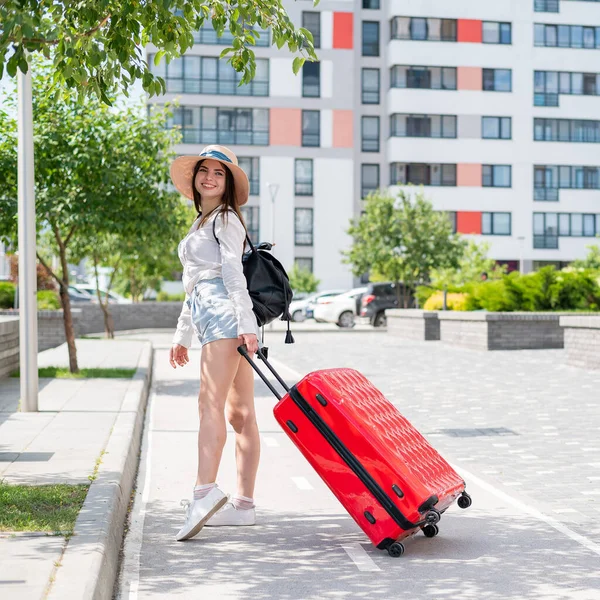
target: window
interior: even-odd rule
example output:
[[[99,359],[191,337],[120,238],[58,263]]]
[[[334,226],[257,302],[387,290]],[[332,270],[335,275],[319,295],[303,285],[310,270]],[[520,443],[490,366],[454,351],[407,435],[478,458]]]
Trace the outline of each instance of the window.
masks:
[[[379,9],[380,7],[380,0],[363,0],[362,5],[363,9]]]
[[[562,213],[534,213],[533,217],[534,237],[534,248],[558,248],[558,237],[594,237],[600,233],[600,214]]]
[[[457,67],[412,66],[395,65],[391,70],[391,87],[400,88],[430,89],[449,90],[457,90]]]
[[[379,56],[380,52],[379,45],[380,47],[379,38],[379,22],[363,21],[362,24],[362,56]]]
[[[380,173],[378,164],[361,164],[361,198],[365,198],[369,193],[378,189],[380,185],[379,181]]]
[[[452,232],[453,234],[457,233],[457,215],[456,211],[448,211],[446,213],[451,224],[452,228]]]
[[[559,94],[586,95],[600,95],[600,73],[592,73],[562,72],[546,71],[534,71],[534,106],[559,106]]]
[[[302,69],[302,93],[303,97],[320,97],[320,62],[305,62]]]
[[[511,187],[511,166],[503,165],[483,165],[482,172],[482,187]]]
[[[534,141],[558,141],[582,143],[600,143],[600,121],[590,120],[560,119],[552,119],[534,118]]]
[[[302,146],[316,147],[320,146],[320,111],[316,110],[302,110]]]
[[[406,40],[437,41],[457,41],[457,20],[453,19],[425,18],[407,17],[393,17],[391,24],[391,39]]]
[[[433,164],[411,163],[391,163],[390,185],[402,185],[406,184],[436,186],[456,186],[456,164]]]
[[[186,143],[257,145],[269,145],[269,109],[237,108],[195,107],[180,106],[172,109],[173,116],[167,119],[167,127],[180,126],[183,138],[181,142]]]
[[[512,138],[512,121],[511,117],[488,117],[484,116],[482,119],[482,139],[506,139],[508,140]]]
[[[380,104],[380,70],[375,68],[362,68],[362,104]]]
[[[256,76],[250,83],[239,86],[243,74],[237,72],[225,61],[221,61],[212,57],[188,56],[173,59],[169,65],[163,60],[158,66],[154,66],[154,56],[152,53],[149,57],[149,64],[154,75],[165,78],[167,93],[186,93],[232,95],[257,96],[269,96],[269,59],[256,59]]]
[[[380,148],[380,124],[379,117],[373,116],[363,116],[361,119],[361,150],[364,152],[379,152]]]
[[[313,246],[313,208],[295,208],[295,245],[300,246]]]
[[[534,0],[534,12],[546,12],[559,13],[559,0]]]
[[[482,235],[500,235],[511,236],[511,213],[505,212],[482,212]]]
[[[483,90],[489,91],[506,92],[510,92],[512,89],[512,71],[509,69],[483,69]]]
[[[193,33],[194,42],[197,43],[211,45],[220,45],[233,46],[233,36],[226,27],[221,37],[218,37],[211,23],[209,23]],[[268,30],[263,30],[259,28],[248,27],[246,28],[254,32],[258,35],[255,38],[255,45],[259,47],[266,47],[270,46],[270,38]]]
[[[535,46],[571,48],[597,49],[600,48],[600,27],[588,26],[570,25],[541,24],[537,23],[534,26],[534,42]]]
[[[308,12],[304,11],[302,14],[302,27],[310,31],[313,36],[313,40],[314,48],[320,48],[320,30],[321,32],[320,13],[318,12]]]
[[[512,44],[511,23],[504,23],[487,21],[483,21],[482,26],[482,39],[483,43],[498,44]]]
[[[238,164],[246,173],[248,177],[250,185],[250,195],[259,195],[260,191],[260,187],[259,180],[260,182],[259,165],[259,158],[255,157],[252,158],[248,157],[238,157]]]
[[[457,138],[457,117],[450,115],[419,115],[396,114],[391,115],[391,137],[422,137],[445,138]]]
[[[248,235],[250,239],[253,243],[257,243],[260,238],[259,231],[259,221],[260,207],[252,207],[244,206],[240,208],[241,212],[247,227]]]
[[[295,195],[306,196],[313,196],[313,159],[295,159]]]
[[[312,273],[313,271],[313,259],[304,257],[295,257],[295,265],[301,270],[306,270]]]
[[[600,189],[600,167],[588,166],[558,166],[534,165],[534,200],[539,201],[558,201],[559,197],[559,189]]]

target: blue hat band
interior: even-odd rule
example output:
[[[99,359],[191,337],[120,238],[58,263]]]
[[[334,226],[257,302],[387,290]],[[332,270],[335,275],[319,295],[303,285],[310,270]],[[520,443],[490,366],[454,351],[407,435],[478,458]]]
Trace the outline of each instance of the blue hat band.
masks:
[[[207,157],[212,158],[223,161],[233,164],[232,160],[227,156],[223,153],[218,151],[212,150],[208,151],[199,155],[202,157]]]

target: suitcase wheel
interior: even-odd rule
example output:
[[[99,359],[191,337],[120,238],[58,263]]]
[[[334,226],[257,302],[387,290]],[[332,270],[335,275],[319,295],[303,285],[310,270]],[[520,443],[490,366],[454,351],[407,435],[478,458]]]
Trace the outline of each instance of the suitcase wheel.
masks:
[[[398,542],[393,542],[395,543],[390,544],[387,549],[388,553],[391,557],[399,557],[403,555],[405,550],[405,548],[403,544]]]
[[[441,517],[441,513],[438,510],[434,509],[430,509],[425,516],[425,520],[427,524],[435,525],[436,524],[440,521]]]
[[[427,538],[432,538],[439,534],[439,527],[435,524],[428,524],[424,526],[423,526],[422,530],[424,534]]]
[[[471,506],[472,502],[470,495],[465,492],[463,492],[457,501],[458,506],[462,509],[465,509]]]

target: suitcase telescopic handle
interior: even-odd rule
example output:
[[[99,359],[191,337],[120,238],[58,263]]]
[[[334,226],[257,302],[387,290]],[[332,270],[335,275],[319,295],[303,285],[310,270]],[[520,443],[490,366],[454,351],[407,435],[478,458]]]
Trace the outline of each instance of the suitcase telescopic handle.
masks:
[[[253,359],[248,352],[245,344],[238,347],[238,352],[245,358],[279,401],[282,397]],[[256,351],[258,356],[277,380],[282,387],[289,393],[290,392],[290,388],[264,355],[260,348]]]

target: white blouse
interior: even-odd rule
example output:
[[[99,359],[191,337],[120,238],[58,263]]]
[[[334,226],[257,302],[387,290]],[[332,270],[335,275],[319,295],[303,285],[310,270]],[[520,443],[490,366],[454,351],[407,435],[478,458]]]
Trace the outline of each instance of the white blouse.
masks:
[[[187,235],[178,245],[178,254],[183,267],[182,280],[186,295],[172,342],[190,348],[194,331],[191,318],[191,311],[187,303],[198,281],[222,277],[229,297],[232,301],[238,322],[238,335],[256,333],[258,328],[242,267],[242,256],[245,245],[246,232],[236,213],[230,210],[224,221],[218,209],[213,216],[209,217],[202,227],[198,228],[200,217],[195,220]],[[216,218],[215,233],[219,240],[220,246],[213,236],[213,223]]]

